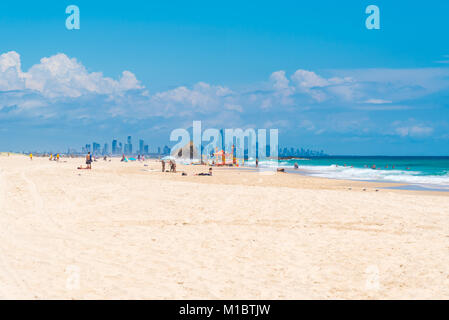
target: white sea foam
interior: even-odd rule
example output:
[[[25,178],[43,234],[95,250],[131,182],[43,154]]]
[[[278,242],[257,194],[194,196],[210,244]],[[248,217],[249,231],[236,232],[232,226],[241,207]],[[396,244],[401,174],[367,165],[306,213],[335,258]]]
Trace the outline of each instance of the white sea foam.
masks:
[[[418,171],[390,170],[375,170],[367,168],[355,168],[331,165],[332,166],[301,166],[301,169],[305,170],[307,173],[313,176],[341,179],[378,181],[406,183],[417,184],[445,186],[449,187],[449,174],[441,175],[422,175],[422,173]]]
[[[371,181],[394,182],[418,185],[425,187],[432,188],[432,186],[445,189],[449,189],[449,173],[442,175],[424,175],[421,171],[401,170],[376,170],[369,168],[354,168],[334,165],[322,166],[300,165],[300,169],[307,174],[312,176],[348,180],[364,180]],[[288,169],[294,168],[291,162],[285,161],[266,160],[259,162],[260,167],[270,168],[281,167]],[[253,166],[254,162],[247,163],[247,165]]]

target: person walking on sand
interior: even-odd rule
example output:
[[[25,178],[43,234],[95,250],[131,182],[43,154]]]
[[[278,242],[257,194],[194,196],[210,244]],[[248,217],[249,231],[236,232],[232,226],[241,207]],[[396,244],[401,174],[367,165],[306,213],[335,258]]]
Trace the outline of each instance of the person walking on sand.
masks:
[[[88,154],[86,156],[86,161],[87,169],[91,169],[92,157],[89,151]]]
[[[161,161],[162,167],[162,172],[165,172],[165,161],[163,160]]]
[[[33,161],[33,156],[31,152],[29,155],[31,161],[32,159]]]

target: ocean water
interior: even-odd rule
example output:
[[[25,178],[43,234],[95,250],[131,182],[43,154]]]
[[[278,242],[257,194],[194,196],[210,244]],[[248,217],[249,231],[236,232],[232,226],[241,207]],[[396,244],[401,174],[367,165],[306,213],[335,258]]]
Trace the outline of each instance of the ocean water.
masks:
[[[440,189],[449,190],[449,157],[323,157],[321,158],[302,159],[302,158],[284,160],[280,159],[278,165],[287,169],[293,169],[297,162],[302,173],[313,176],[339,179],[360,180],[386,182],[404,183],[430,189]],[[270,167],[276,164],[272,161],[263,161],[259,162],[260,166]],[[376,169],[372,169],[374,165]]]

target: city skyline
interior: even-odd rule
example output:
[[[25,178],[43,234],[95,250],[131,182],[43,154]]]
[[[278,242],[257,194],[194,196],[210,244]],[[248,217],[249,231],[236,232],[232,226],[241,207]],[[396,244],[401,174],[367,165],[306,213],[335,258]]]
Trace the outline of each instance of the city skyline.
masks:
[[[144,139],[140,138],[136,138],[139,143],[138,149],[134,149],[132,141],[132,136],[129,135],[125,137],[126,143],[122,143],[119,138],[111,138],[111,144],[104,142],[102,143],[94,141],[90,143],[87,143],[78,148],[74,147],[69,147],[65,150],[8,150],[11,152],[42,154],[58,153],[63,154],[85,154],[89,152],[95,155],[121,156],[122,154],[129,155],[169,155],[172,148],[176,142],[174,142],[162,145],[152,145],[146,144]],[[322,150],[318,150],[306,148],[298,146],[278,146],[278,154],[280,157],[301,156],[309,156],[313,157],[330,156]],[[246,142],[244,149],[246,158],[248,155],[248,146]],[[204,150],[206,143],[205,143],[200,146],[204,155]],[[270,145],[266,145],[267,151],[267,155],[269,155]],[[232,150],[232,145],[226,146],[226,150]]]

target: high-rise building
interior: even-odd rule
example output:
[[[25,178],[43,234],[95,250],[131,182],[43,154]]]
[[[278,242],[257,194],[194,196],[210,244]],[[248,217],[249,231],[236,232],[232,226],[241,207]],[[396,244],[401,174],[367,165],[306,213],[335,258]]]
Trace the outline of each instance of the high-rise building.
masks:
[[[225,134],[224,129],[220,129],[221,143],[221,147],[219,144],[219,147],[218,145],[219,149],[225,150]]]
[[[93,142],[92,147],[93,145],[92,153],[95,154],[100,154],[101,149],[100,151],[100,149],[101,147],[99,143]]]
[[[106,143],[105,142],[102,153],[103,155],[107,155],[109,152],[108,148],[108,144]]]
[[[144,154],[144,140],[140,139],[139,142],[139,152],[140,154]]]
[[[164,154],[168,155],[169,153],[170,155],[170,151],[171,151],[169,147],[168,146],[164,146],[163,153]]]
[[[132,143],[132,138],[133,137],[129,136],[127,138],[127,144],[125,146],[125,151],[126,149],[125,153],[130,154],[134,153],[133,152]]]
[[[149,147],[150,146],[146,145],[144,147],[144,154],[147,155],[149,154]]]
[[[112,154],[118,154],[117,146],[117,142],[118,143],[116,139],[115,138],[112,142]]]

